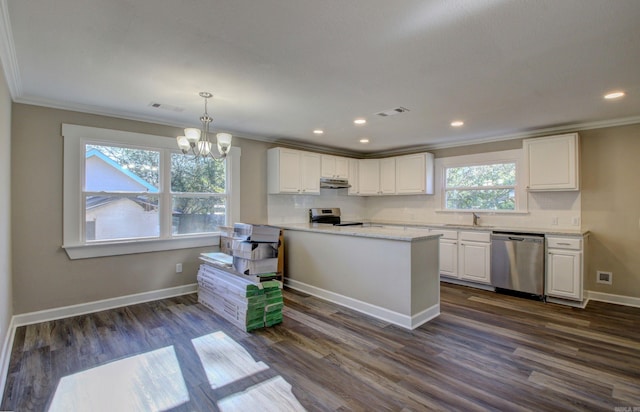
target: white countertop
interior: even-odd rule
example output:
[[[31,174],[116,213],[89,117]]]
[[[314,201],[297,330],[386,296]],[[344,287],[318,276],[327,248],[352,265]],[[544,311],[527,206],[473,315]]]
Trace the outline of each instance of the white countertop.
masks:
[[[559,229],[520,228],[491,226],[481,226],[446,224],[406,224],[394,222],[377,222],[373,223],[365,223],[365,226],[333,226],[329,224],[289,223],[274,225],[284,229],[305,231],[320,232],[352,236],[370,237],[387,239],[408,241],[424,239],[438,235],[428,233],[428,229],[457,230],[490,231],[494,231],[520,233],[531,233],[549,236],[586,236],[590,232],[581,230]]]
[[[441,234],[429,233],[428,227],[420,228],[416,227],[372,225],[374,226],[334,226],[330,224],[304,223],[291,223],[287,224],[279,224],[278,227],[287,230],[303,231],[341,235],[385,239],[389,240],[408,241],[415,241],[433,238],[439,238]]]

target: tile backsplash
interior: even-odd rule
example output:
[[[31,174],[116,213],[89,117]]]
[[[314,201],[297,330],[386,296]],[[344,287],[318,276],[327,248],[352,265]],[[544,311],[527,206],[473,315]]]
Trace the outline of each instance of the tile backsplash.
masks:
[[[472,216],[470,212],[443,212],[441,208],[440,197],[436,195],[389,196],[369,197],[348,196],[345,189],[322,189],[320,196],[302,195],[268,195],[268,220],[270,224],[287,223],[302,223],[308,221],[308,209],[314,207],[340,207],[343,220],[358,220],[405,224],[472,224]],[[577,230],[581,229],[581,199],[580,192],[533,192],[528,194],[528,213],[505,213],[479,212],[481,226],[495,226],[504,227],[545,229],[549,230],[560,229]]]

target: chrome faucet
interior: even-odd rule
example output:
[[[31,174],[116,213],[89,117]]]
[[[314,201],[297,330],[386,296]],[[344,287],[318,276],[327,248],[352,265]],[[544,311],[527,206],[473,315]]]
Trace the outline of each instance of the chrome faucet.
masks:
[[[479,214],[478,216],[475,212],[472,213],[473,217],[473,226],[477,226],[478,225],[478,221],[480,218]]]

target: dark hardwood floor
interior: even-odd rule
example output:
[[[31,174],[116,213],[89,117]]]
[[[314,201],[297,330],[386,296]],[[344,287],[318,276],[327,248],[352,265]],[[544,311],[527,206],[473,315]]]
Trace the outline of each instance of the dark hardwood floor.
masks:
[[[443,283],[441,290],[441,316],[411,332],[304,294],[286,289],[283,324],[246,334],[199,304],[195,294],[17,328],[1,410],[30,411],[82,409],[83,402],[77,391],[88,387],[95,401],[96,393],[105,392],[108,400],[116,383],[122,386],[126,376],[135,375],[132,385],[145,390],[148,404],[138,404],[137,410],[167,409],[177,411],[247,410],[242,403],[254,396],[265,411],[271,401],[276,403],[274,410],[294,409],[300,405],[310,411],[387,410],[401,411],[444,410],[556,411],[563,410],[632,410],[640,405],[640,309],[593,302],[584,310],[528,300]],[[286,398],[286,383],[291,384],[294,400],[286,405]],[[269,389],[266,397],[251,390],[263,384]],[[169,387],[159,392],[148,391],[169,381]],[[248,392],[250,397],[233,397]],[[283,395],[269,395],[282,390]]]

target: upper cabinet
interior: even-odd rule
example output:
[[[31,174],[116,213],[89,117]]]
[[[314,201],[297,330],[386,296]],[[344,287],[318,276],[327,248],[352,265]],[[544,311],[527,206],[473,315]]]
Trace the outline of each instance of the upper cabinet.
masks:
[[[350,185],[348,195],[368,196],[391,195],[434,194],[434,156],[430,153],[422,153],[377,159],[354,159],[337,156],[320,154],[292,149],[277,147],[268,150],[268,194],[320,194],[319,178],[335,178],[348,179]]]
[[[330,178],[341,178],[345,179],[349,177],[349,160],[348,158],[329,155],[321,155],[321,177]]]
[[[363,196],[374,195],[380,195],[380,163],[379,159],[362,159],[358,161],[358,194]]]
[[[348,170],[349,182],[350,186],[348,189],[348,195],[359,195],[359,159],[348,159]]]
[[[391,194],[395,194],[396,180],[396,167],[395,158],[386,158],[384,159],[365,159],[359,160],[358,175],[358,194],[364,196]]]
[[[321,155],[314,153],[283,148],[274,148],[267,151],[268,161],[268,172],[267,181],[269,194],[305,194],[316,195],[320,194],[319,179],[320,181]]]
[[[533,191],[564,191],[579,190],[579,137],[577,133],[523,140],[525,159],[529,173],[529,181],[528,190]]]
[[[421,153],[396,157],[396,194],[434,194],[434,155],[431,153]]]

